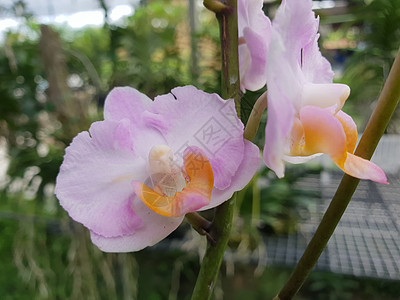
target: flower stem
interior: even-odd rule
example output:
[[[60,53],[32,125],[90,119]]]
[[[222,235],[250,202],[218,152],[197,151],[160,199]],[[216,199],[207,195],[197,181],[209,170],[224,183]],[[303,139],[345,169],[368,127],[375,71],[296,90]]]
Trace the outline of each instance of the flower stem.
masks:
[[[233,194],[232,198],[217,207],[210,231],[211,236],[214,238],[216,244],[208,243],[206,252],[202,262],[197,280],[192,296],[191,300],[203,300],[210,299],[215,285],[228,241],[231,229],[235,204],[236,194]],[[227,0],[225,5],[231,8],[217,13],[217,17],[220,25],[220,32],[222,55],[222,96],[224,99],[233,98],[235,101],[236,110],[239,116],[240,108],[240,89],[239,74],[238,51],[238,36],[237,13],[237,0]]]
[[[221,265],[226,247],[228,242],[232,224],[235,200],[235,193],[233,197],[216,208],[215,217],[210,232],[211,236],[215,239],[216,244],[208,243],[206,252],[203,258],[195,287],[192,296],[191,300],[205,300],[210,299],[216,282],[218,277],[219,270]]]
[[[288,281],[274,300],[283,300],[292,299],[301,287],[310,272],[316,263],[319,257],[326,246],[350,201],[355,191],[360,180],[345,174],[337,190],[314,235]],[[355,152],[356,155],[366,159],[370,159],[394,112],[398,104],[400,97],[400,51],[399,51],[394,62],[391,70],[384,87],[380,95],[377,106],[369,120],[366,128],[358,146]]]
[[[244,131],[244,138],[250,141],[253,140],[256,135],[257,131],[259,127],[260,121],[263,113],[267,107],[268,102],[267,99],[267,91],[265,91],[257,100],[253,107]]]
[[[229,6],[225,5],[225,4],[218,0],[204,0],[203,3],[204,6],[208,9],[216,13],[221,13],[229,10]]]
[[[227,0],[226,4],[231,8],[224,13],[216,13],[219,22],[220,28],[221,51],[222,55],[222,80],[221,84],[222,92],[222,97],[225,99],[234,99],[237,114],[240,118],[240,85],[239,72],[238,49],[238,34],[237,11],[237,0]]]
[[[185,215],[185,216],[187,220],[197,232],[201,235],[205,235],[211,244],[215,244],[216,243],[215,239],[211,236],[210,232],[212,223],[197,213],[193,212]]]

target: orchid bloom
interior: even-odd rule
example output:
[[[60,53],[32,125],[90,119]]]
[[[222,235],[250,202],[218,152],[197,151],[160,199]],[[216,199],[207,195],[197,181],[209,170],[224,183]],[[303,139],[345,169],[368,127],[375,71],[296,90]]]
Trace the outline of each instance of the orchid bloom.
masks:
[[[238,0],[238,11],[239,57],[239,68],[241,89],[244,93],[246,89],[253,91],[260,89],[266,84],[266,67],[267,59],[266,55],[271,36],[271,23],[268,17],[262,12],[263,0]]]
[[[254,144],[243,139],[243,125],[236,115],[233,100],[224,101],[218,95],[205,93],[192,86],[174,88],[169,94],[159,96],[153,101],[145,95],[132,88],[121,87],[113,89],[106,98],[103,121],[93,123],[88,131],[78,134],[67,149],[56,183],[56,194],[61,204],[73,219],[81,223],[90,230],[92,241],[102,250],[108,252],[123,252],[136,251],[155,244],[167,236],[179,226],[186,213],[212,208],[222,203],[231,197],[234,191],[241,190],[249,182],[259,165],[259,150]]]
[[[368,179],[382,183],[387,183],[386,177],[381,168],[369,161],[353,155],[357,140],[357,128],[352,118],[341,110],[350,92],[348,85],[332,83],[333,74],[330,64],[322,55],[318,47],[318,30],[319,20],[312,11],[312,0],[287,0],[283,1],[272,24],[272,36],[268,54],[267,76],[268,96],[268,119],[265,136],[265,146],[263,156],[265,163],[280,177],[284,177],[284,161],[299,163],[306,161],[321,153],[328,154],[336,165],[349,175],[362,179]]]

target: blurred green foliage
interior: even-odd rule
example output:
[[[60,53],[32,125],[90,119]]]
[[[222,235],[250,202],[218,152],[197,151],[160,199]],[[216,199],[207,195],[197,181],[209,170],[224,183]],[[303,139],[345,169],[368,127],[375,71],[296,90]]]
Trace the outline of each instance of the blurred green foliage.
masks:
[[[279,235],[285,235],[295,232],[297,227],[298,221],[302,218],[302,214],[315,210],[315,203],[321,196],[318,191],[308,191],[296,186],[297,181],[305,175],[313,173],[319,174],[320,168],[313,169],[303,166],[293,165],[286,168],[284,178],[278,179],[272,171],[267,168],[265,168],[256,175],[250,183],[247,188],[239,193],[237,203],[240,216],[249,224],[257,219],[257,225],[260,230],[266,234]]]
[[[343,77],[340,81],[349,85],[352,91],[348,102],[355,107],[353,111],[357,112],[359,116],[363,117],[363,126],[365,126],[367,119],[371,113],[373,108],[372,102],[377,99],[387,77],[400,45],[400,1],[384,0],[374,0],[352,7],[351,12],[353,17],[351,22],[347,23],[342,26],[343,34],[349,38],[349,33],[357,46],[345,62],[345,67]],[[392,133],[399,133],[398,116],[389,128]]]

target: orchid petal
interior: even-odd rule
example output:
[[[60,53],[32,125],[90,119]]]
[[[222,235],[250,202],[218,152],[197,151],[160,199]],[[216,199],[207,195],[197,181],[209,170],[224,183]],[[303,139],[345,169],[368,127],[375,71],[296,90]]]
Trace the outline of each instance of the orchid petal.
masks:
[[[134,234],[130,235],[107,238],[91,231],[91,238],[93,243],[99,247],[102,251],[109,252],[129,252],[142,250],[144,247],[152,246],[168,236],[172,232],[182,223],[184,217],[175,218],[162,216],[149,209],[141,200],[137,199],[133,203],[133,208],[135,212],[142,217],[142,226],[135,230]]]
[[[285,0],[282,3],[278,9],[272,24],[273,29],[282,39],[282,41],[288,50],[287,52],[291,57],[295,57],[299,65],[301,61],[301,50],[312,41],[317,33],[319,22],[312,10],[312,1]]]
[[[361,179],[365,179],[374,181],[380,183],[384,184],[388,184],[386,175],[382,169],[378,166],[370,161],[357,156],[347,152],[346,160],[343,167],[340,167],[343,171],[351,176]]]
[[[141,120],[140,115],[147,110],[152,103],[152,100],[144,94],[141,93],[135,89],[130,87],[117,87],[110,91],[110,92],[106,98],[104,108],[104,116],[105,120],[110,120],[119,121],[123,119],[128,119],[134,124],[140,125]]]
[[[137,138],[134,144],[136,153],[144,159],[146,160],[150,149],[155,145],[160,144],[165,144],[165,140],[159,131],[152,129],[157,125],[162,127],[162,121],[159,120],[147,111],[153,103],[153,101],[145,95],[135,89],[128,87],[117,87],[110,92],[105,101],[104,114],[105,120],[110,120],[119,121],[125,119],[130,120],[131,126],[135,129]]]
[[[246,89],[254,91],[263,87],[266,82],[266,68],[267,62],[266,57],[271,37],[271,23],[268,17],[266,17],[262,9],[263,4],[263,0],[240,0],[238,3],[238,29],[239,39],[243,40],[243,44],[239,45],[239,63],[241,90],[244,92]]]
[[[305,136],[305,152],[320,152],[328,154],[339,168],[351,176],[363,179],[367,179],[382,183],[387,183],[386,176],[381,168],[369,161],[361,158],[346,151],[354,149],[357,136],[354,132],[355,128],[354,122],[350,121],[350,117],[344,113],[340,113],[339,116],[333,116],[329,111],[315,107],[307,106],[302,109],[300,113],[300,118],[304,128]],[[344,128],[342,124],[346,124]]]
[[[305,77],[306,81],[318,84],[321,83],[332,83],[334,74],[330,64],[326,58],[322,56],[318,46],[318,42],[319,34],[315,34],[314,39],[309,44],[304,46],[302,52],[302,70]]]
[[[287,162],[294,164],[300,164],[305,163],[312,160],[313,159],[318,157],[322,155],[324,153],[318,153],[308,156],[293,156],[285,155],[283,156],[283,160],[285,160]]]
[[[215,188],[213,189],[210,203],[198,210],[202,211],[213,208],[221,204],[228,199],[230,199],[235,191],[239,191],[243,189],[250,181],[259,167],[260,167],[260,151],[258,147],[249,141],[245,140],[244,156],[239,168],[240,171],[236,173],[232,179],[230,186],[226,189],[222,190]]]
[[[352,153],[354,152],[357,142],[358,135],[357,128],[356,124],[355,123],[351,117],[342,111],[339,111],[335,116],[340,122],[344,130],[346,137],[346,151]]]
[[[317,153],[324,153],[329,155],[336,164],[343,164],[346,158],[346,136],[342,125],[339,120],[334,117],[329,110],[313,106],[306,106],[301,109],[300,114],[300,120],[303,126],[305,143],[303,149],[303,155],[311,155]]]
[[[251,91],[255,91],[261,89],[265,85],[266,81],[266,75],[267,55],[268,43],[263,43],[262,38],[255,32],[249,28],[244,28],[243,36],[246,41],[246,45],[239,46],[239,56],[243,56],[244,46],[248,51],[248,56],[249,61],[246,67],[244,62],[239,66],[241,73],[241,88],[242,90],[246,89]]]
[[[159,96],[155,98],[151,112],[159,115],[163,117],[162,126],[153,126],[161,131],[167,143],[171,148],[176,150],[176,155],[182,157],[183,152],[189,145],[198,147],[205,152],[210,161],[213,170],[215,187],[221,189],[229,187],[232,178],[236,173],[243,158],[244,145],[243,138],[243,125],[237,117],[233,100],[224,100],[216,94],[208,94],[191,86],[186,86],[173,89],[170,94]]]
[[[214,183],[213,172],[209,161],[204,153],[199,148],[193,147],[188,147],[184,153],[184,161],[185,171],[189,178],[189,182],[183,190],[170,197],[162,195],[140,182],[135,181],[132,184],[136,194],[150,209],[161,215],[169,217],[178,217],[197,210],[210,202],[211,195]]]
[[[133,192],[129,183],[132,179],[141,180],[146,179],[146,166],[145,161],[136,155],[129,142],[132,137],[129,121],[125,119],[121,122],[105,121],[93,123],[89,131],[80,133],[66,150],[66,154],[57,179],[55,192],[61,204],[69,213],[72,218],[86,226],[92,231],[106,237],[112,237],[133,234],[141,225],[141,218],[131,209]]]
[[[292,105],[288,99],[281,94],[281,98],[277,97],[274,97],[273,90],[269,90],[271,97],[267,98],[270,99],[268,109],[268,120],[265,131],[265,145],[263,153],[263,159],[267,166],[274,171],[279,178],[284,177],[284,165],[283,158],[286,146],[286,141],[292,127],[293,122],[294,110]],[[276,102],[280,100],[280,103]]]
[[[335,112],[338,112],[343,106],[345,102],[350,94],[350,89],[347,85],[343,84],[335,84],[331,83],[325,84],[318,84],[308,83],[303,86],[302,99],[302,106],[312,105],[317,106],[321,108],[326,108],[330,107],[335,106]]]

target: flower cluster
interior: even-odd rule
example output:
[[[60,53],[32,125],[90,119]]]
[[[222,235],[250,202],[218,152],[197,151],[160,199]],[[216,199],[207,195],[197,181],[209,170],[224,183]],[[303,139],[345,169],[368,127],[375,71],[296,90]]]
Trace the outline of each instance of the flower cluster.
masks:
[[[385,174],[378,166],[369,161],[353,155],[357,140],[357,128],[352,118],[341,110],[350,93],[348,85],[333,83],[333,72],[329,63],[322,55],[318,47],[318,32],[319,20],[312,11],[312,1],[284,0],[278,10],[271,27],[267,21],[263,27],[271,29],[265,36],[269,38],[268,47],[266,54],[266,80],[268,91],[268,120],[265,132],[265,145],[263,156],[266,165],[274,171],[278,177],[284,177],[284,161],[295,163],[302,163],[323,153],[328,154],[336,165],[349,175],[362,179],[368,179],[381,183],[387,183]],[[248,48],[260,49],[259,43],[255,43],[248,39],[247,44]],[[239,1],[241,7],[249,1]],[[244,78],[244,82],[251,80]]]
[[[253,176],[260,164],[259,148],[243,138],[243,125],[236,115],[233,100],[223,100],[218,95],[205,93],[192,86],[174,88],[169,94],[159,96],[152,100],[133,88],[123,87],[112,89],[105,102],[104,120],[92,124],[89,130],[78,134],[67,149],[56,183],[56,195],[71,217],[88,228],[93,242],[103,251],[114,252],[137,251],[160,241],[178,227],[187,213],[216,207],[231,197],[234,192],[243,189]],[[295,163],[303,162],[323,153],[328,154],[339,168],[355,177],[386,183],[386,176],[378,166],[353,154],[357,139],[357,130],[352,118],[341,110],[350,92],[349,86],[332,83],[333,73],[330,65],[318,49],[318,20],[312,11],[312,0],[283,0],[272,24],[262,11],[262,0],[238,0],[239,66],[242,91],[261,89],[266,83],[268,90],[268,121],[265,132],[264,162],[280,177],[284,176],[284,161]]]

